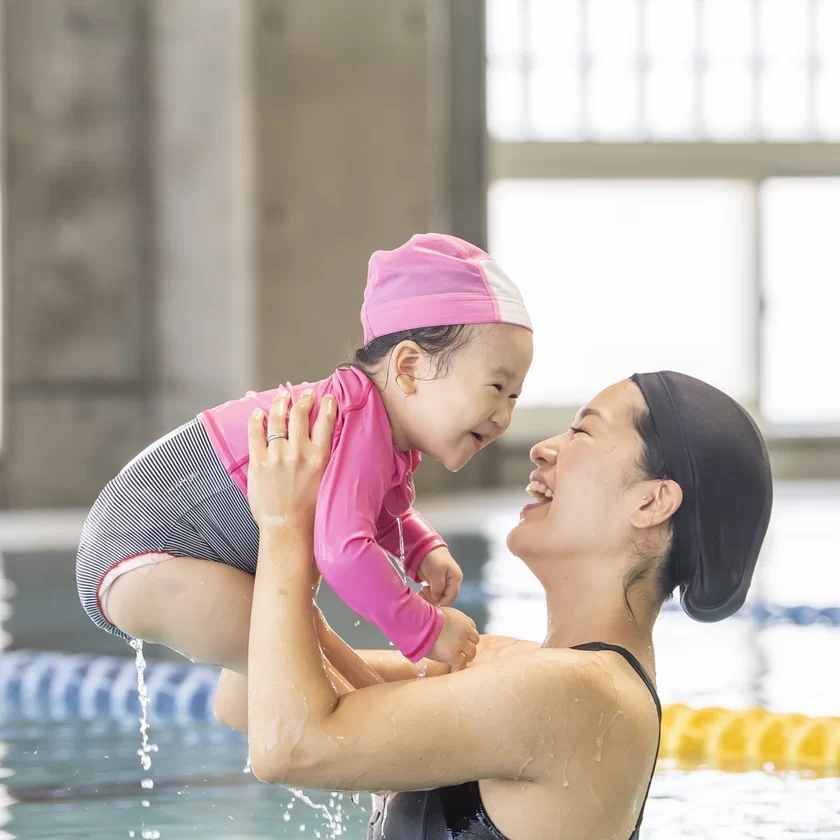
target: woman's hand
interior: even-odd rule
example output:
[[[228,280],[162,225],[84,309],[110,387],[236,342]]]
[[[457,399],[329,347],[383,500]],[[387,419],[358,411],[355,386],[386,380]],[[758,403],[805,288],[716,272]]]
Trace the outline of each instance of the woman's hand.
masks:
[[[333,431],[336,419],[336,402],[329,394],[321,400],[320,410],[310,437],[309,420],[315,397],[314,392],[308,389],[289,411],[290,395],[284,391],[279,392],[273,401],[265,428],[263,410],[258,410],[250,417],[248,431],[249,443],[248,496],[252,514],[260,528],[313,523],[320,482],[330,457]]]

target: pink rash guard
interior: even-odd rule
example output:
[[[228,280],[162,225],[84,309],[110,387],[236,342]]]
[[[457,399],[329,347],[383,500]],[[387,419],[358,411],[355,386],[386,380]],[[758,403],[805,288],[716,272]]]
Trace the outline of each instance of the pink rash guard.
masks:
[[[337,417],[330,460],[321,484],[316,513],[314,541],[316,562],[325,581],[353,611],[379,628],[410,661],[417,661],[426,655],[437,639],[443,624],[443,613],[411,590],[394,568],[384,551],[403,560],[406,574],[417,582],[417,568],[430,551],[447,544],[411,506],[414,500],[413,473],[422,458],[416,450],[401,451],[393,444],[391,427],[379,393],[368,378],[357,368],[340,368],[326,380],[287,386],[295,401],[307,387],[317,392],[312,422],[323,394],[332,394],[337,400]],[[245,397],[202,412],[199,417],[223,466],[247,499],[248,457],[247,423],[257,406],[267,412],[278,390],[259,392],[249,392]]]

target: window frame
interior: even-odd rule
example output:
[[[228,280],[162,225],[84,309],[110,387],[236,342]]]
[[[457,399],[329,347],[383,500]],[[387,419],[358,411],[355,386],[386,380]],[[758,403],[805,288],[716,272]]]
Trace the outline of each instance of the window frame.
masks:
[[[488,136],[488,155],[487,188],[496,180],[535,179],[733,179],[750,182],[753,188],[753,253],[756,330],[756,402],[745,406],[770,441],[840,443],[840,423],[769,424],[760,412],[763,323],[763,298],[760,188],[765,179],[779,177],[840,177],[840,142],[803,142],[781,143],[759,142],[631,142],[501,141]],[[521,448],[522,444],[555,434],[572,418],[580,406],[520,407],[504,440],[509,447]]]

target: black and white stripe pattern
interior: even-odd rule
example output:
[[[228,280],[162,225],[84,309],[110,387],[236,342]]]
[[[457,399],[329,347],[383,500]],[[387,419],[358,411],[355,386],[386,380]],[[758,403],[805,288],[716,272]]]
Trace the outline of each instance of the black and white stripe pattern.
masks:
[[[102,615],[97,598],[97,589],[107,572],[122,561],[148,554],[168,554],[200,558],[225,563],[255,575],[259,543],[259,530],[251,515],[247,501],[222,466],[200,421],[196,419],[158,440],[129,463],[104,489],[95,503],[84,525],[77,557],[77,588],[84,609],[97,626],[123,638],[129,638]]]

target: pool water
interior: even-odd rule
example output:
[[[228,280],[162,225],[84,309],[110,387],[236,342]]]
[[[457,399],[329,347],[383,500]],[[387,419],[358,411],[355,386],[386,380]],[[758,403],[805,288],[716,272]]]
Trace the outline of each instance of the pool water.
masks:
[[[8,750],[2,761],[7,773],[5,793],[11,819],[3,828],[10,836],[35,840],[127,838],[132,830],[135,838],[160,836],[162,840],[193,838],[331,837],[331,822],[285,789],[263,785],[246,772],[247,745],[244,737],[214,725],[156,726],[152,740],[158,747],[149,772],[142,771],[137,754],[140,738],[136,727],[125,724],[78,721],[46,724],[12,724],[0,728],[0,735]],[[345,794],[306,793],[312,801],[329,808],[336,837],[363,838],[369,811],[370,796],[363,796],[358,807]],[[152,778],[155,787],[146,790],[140,785],[143,778]]]
[[[141,742],[136,719],[78,720],[74,711],[0,707],[0,839],[57,840],[144,837],[178,840],[186,838],[364,838],[371,802],[365,793],[355,805],[348,795],[305,791],[322,810],[315,810],[284,788],[262,785],[248,772],[246,739],[213,723],[153,722],[149,739],[158,746],[148,773],[142,769],[137,752]],[[665,612],[657,625],[656,641],[659,690],[663,702],[738,708],[754,706],[813,715],[840,715],[840,625],[810,620],[762,621],[745,609],[744,616],[715,625],[697,625],[678,612]],[[711,769],[680,769],[661,765],[654,780],[642,834],[648,840],[840,840],[840,779],[785,772],[724,773]],[[428,505],[423,511],[446,535],[465,572],[463,608],[474,617],[481,631],[539,640],[545,625],[537,582],[504,550],[504,536],[522,499],[503,494]],[[774,517],[752,596],[780,606],[840,607],[840,483],[779,485]],[[1,620],[13,647],[134,655],[125,645],[94,630],[79,608],[72,585],[72,550],[35,551],[5,548],[1,558],[10,613]],[[382,640],[327,594],[323,608],[334,627],[358,647],[377,646]],[[152,647],[145,652],[150,661],[175,655]],[[140,785],[147,777],[154,782],[151,790]]]
[[[333,823],[284,789],[263,785],[245,771],[247,748],[245,738],[213,725],[157,726],[152,740],[159,746],[149,773],[142,772],[137,755],[139,733],[135,727],[111,722],[76,722],[47,724],[21,723],[0,726],[0,737],[7,747],[3,759],[7,821],[0,836],[44,840],[99,840],[156,835],[165,840],[226,837],[248,840],[255,838],[364,838],[371,799],[363,793],[357,807],[347,795],[311,792],[306,795],[329,810]],[[731,838],[806,840],[840,840],[840,782],[836,779],[810,779],[791,774],[728,774],[706,770],[663,770],[655,778],[644,823],[643,840],[727,840]],[[154,789],[142,789],[141,778],[154,780]]]

